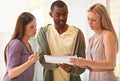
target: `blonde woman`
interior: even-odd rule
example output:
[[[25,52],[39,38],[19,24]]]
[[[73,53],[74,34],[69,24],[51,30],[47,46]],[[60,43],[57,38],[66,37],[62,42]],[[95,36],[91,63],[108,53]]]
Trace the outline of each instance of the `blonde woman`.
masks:
[[[113,71],[115,67],[116,60],[116,56],[118,49],[118,41],[117,36],[114,29],[110,18],[106,9],[103,4],[98,3],[96,4],[95,4],[88,9],[88,22],[91,29],[92,30],[93,30],[95,34],[89,39],[89,45],[86,53],[87,57],[87,60],[83,58],[79,57],[80,58],[74,59],[72,57],[71,62],[74,64],[80,67],[89,69],[90,72],[89,77],[89,81],[116,81],[115,78],[114,72]]]

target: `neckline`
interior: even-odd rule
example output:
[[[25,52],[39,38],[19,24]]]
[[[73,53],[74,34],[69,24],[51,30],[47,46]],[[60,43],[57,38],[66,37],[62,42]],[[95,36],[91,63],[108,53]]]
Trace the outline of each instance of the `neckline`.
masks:
[[[26,46],[22,40],[20,40],[23,45],[28,52],[31,52],[32,50],[30,43],[29,44],[30,49]]]
[[[96,36],[96,34],[93,36],[93,40],[97,40],[100,36],[104,34],[105,31],[103,30],[100,34]]]
[[[60,33],[58,32],[54,25],[52,25],[53,28],[56,33],[57,31],[57,34],[62,35],[68,31],[69,29],[69,25],[65,25],[67,26],[67,28],[64,32]]]

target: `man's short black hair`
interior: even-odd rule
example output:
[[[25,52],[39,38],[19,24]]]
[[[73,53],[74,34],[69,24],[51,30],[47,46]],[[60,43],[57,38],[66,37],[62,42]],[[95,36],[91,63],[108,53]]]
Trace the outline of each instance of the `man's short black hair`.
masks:
[[[65,2],[64,4],[64,2],[60,0],[57,0],[53,2],[51,6],[51,11],[53,11],[55,6],[61,8],[66,7],[67,10],[67,6]]]

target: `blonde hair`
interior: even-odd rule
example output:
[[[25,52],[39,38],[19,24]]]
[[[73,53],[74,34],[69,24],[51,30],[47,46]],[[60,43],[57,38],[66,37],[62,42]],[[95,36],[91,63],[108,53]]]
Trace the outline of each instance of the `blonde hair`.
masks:
[[[105,7],[105,6],[100,3],[97,3],[95,4],[88,9],[88,12],[93,12],[99,15],[101,19],[102,24],[102,28],[106,30],[111,31],[114,35],[116,39],[117,45],[118,45],[118,40],[117,35],[115,31],[112,23],[109,15],[106,8]],[[118,48],[118,46],[116,47]]]

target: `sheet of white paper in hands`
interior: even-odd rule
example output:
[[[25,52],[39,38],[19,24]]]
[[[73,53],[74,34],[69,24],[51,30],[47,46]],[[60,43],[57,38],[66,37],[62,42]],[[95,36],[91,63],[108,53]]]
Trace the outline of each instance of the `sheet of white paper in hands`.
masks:
[[[70,58],[77,58],[77,56],[54,56],[48,55],[44,55],[45,61],[49,63],[61,64],[65,63],[64,64],[74,65],[71,63],[70,62]]]

